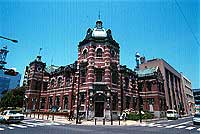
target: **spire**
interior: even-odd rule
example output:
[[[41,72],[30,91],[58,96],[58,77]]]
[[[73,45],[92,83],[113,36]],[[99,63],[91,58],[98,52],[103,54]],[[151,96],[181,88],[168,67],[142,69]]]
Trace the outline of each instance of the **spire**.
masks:
[[[98,20],[96,22],[96,28],[98,29],[102,29],[102,21],[100,19],[100,9],[99,11]]]
[[[39,56],[40,56],[42,48],[40,48],[39,51]]]

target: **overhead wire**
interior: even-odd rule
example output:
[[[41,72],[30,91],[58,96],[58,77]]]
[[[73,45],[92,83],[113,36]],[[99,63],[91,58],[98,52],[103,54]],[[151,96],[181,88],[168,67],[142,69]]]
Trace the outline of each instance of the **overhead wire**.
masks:
[[[174,0],[177,6],[185,21],[190,31],[198,46],[200,47],[200,45],[199,41],[197,37],[193,31],[191,26],[186,17],[180,5],[177,0]]]

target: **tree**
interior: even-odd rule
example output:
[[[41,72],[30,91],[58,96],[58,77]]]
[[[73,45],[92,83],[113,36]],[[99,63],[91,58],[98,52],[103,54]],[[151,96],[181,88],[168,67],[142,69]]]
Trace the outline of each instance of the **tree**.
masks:
[[[6,108],[9,107],[22,107],[23,105],[23,99],[25,91],[25,87],[21,86],[23,87],[19,87],[15,89],[8,91],[5,93],[3,95],[0,100],[0,107]]]

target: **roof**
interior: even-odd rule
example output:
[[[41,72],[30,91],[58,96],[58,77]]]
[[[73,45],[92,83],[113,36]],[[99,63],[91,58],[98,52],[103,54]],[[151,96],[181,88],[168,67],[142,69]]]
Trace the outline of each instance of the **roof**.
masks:
[[[57,68],[58,70],[59,66],[52,65],[47,67],[46,66],[45,71],[49,73],[54,72]]]
[[[137,73],[139,77],[150,76],[154,75],[155,71],[156,73],[159,67],[157,66],[154,67],[151,67],[140,70],[135,73]]]

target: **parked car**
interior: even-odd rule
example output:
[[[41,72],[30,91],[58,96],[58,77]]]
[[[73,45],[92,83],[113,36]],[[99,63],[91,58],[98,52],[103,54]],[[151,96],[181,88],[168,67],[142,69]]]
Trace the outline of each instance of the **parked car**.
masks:
[[[193,118],[193,124],[195,125],[200,124],[200,113],[196,113]]]
[[[12,122],[13,123],[19,122],[23,120],[24,120],[24,115],[19,112],[21,111],[13,110],[6,110],[2,112],[1,117],[3,117],[4,121],[10,123]]]
[[[5,121],[3,116],[1,114],[0,117],[0,123],[4,123],[4,121]]]
[[[167,118],[168,119],[178,119],[179,116],[176,110],[167,110],[167,116],[166,114]]]

